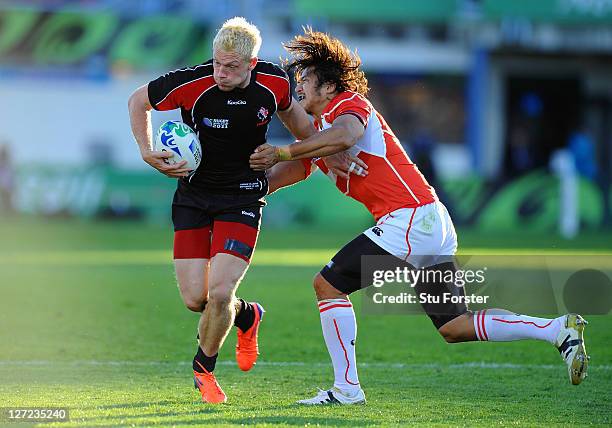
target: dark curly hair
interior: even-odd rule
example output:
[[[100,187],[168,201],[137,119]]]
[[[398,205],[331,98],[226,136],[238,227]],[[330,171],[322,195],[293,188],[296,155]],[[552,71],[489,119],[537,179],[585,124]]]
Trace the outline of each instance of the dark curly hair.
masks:
[[[356,51],[354,53],[339,40],[325,33],[313,31],[311,27],[305,27],[303,35],[299,35],[283,45],[293,58],[282,61],[288,73],[294,72],[297,80],[303,71],[312,66],[313,72],[318,78],[319,86],[327,83],[334,84],[338,92],[353,91],[365,96],[369,90],[367,79],[364,72],[360,70],[361,60]]]

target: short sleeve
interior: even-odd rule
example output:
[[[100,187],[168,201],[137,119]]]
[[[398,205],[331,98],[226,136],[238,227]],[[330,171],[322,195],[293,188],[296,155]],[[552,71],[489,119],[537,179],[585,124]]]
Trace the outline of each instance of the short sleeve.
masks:
[[[286,72],[282,68],[275,64],[264,62],[259,64],[256,70],[257,74],[256,81],[262,86],[272,93],[274,97],[277,110],[282,111],[288,109],[290,106],[292,101],[290,80]]]
[[[215,85],[214,79],[212,75],[212,61],[199,65],[199,66],[181,69],[169,72],[148,83],[148,89],[149,101],[154,109],[163,111],[181,108],[190,110],[198,98],[203,93]]]
[[[334,107],[328,113],[323,116],[328,123],[332,123],[335,119],[342,115],[349,114],[357,117],[364,126],[367,126],[369,118],[373,110],[369,101],[362,96],[356,93],[352,93],[348,92],[346,97],[339,99]]]
[[[163,111],[175,109],[181,107],[179,100],[175,95],[177,87],[181,84],[180,79],[176,72],[169,72],[148,83],[148,94],[150,103],[154,109]]]
[[[280,95],[281,94],[280,98],[278,102],[278,109],[282,111],[283,110],[287,110],[290,106],[292,101],[290,81],[286,73],[282,71],[287,82],[282,86]]]

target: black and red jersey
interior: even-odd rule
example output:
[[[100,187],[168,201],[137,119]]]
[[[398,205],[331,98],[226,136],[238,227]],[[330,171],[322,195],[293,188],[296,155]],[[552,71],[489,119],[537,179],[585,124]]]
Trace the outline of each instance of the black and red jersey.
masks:
[[[200,65],[172,71],[148,83],[149,101],[155,110],[165,110],[180,109],[183,121],[197,132],[202,148],[202,162],[196,172],[186,179],[179,180],[179,185],[215,193],[251,194],[255,193],[265,195],[268,187],[265,172],[252,170],[249,166],[249,158],[256,147],[266,142],[268,125],[276,111],[287,109],[291,103],[290,83],[286,73],[278,65],[260,60],[252,72],[249,85],[245,88],[239,88],[226,92],[220,90],[214,81],[212,59]]]

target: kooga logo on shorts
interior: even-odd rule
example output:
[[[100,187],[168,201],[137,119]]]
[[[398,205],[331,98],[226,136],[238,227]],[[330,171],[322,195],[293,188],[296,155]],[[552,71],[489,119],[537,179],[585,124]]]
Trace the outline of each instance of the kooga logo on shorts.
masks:
[[[213,128],[223,129],[228,128],[229,123],[229,119],[205,118],[203,118],[203,124],[208,127]]]

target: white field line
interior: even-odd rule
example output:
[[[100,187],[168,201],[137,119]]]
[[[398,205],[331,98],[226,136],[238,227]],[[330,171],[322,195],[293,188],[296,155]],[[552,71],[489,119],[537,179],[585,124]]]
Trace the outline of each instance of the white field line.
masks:
[[[529,369],[548,370],[567,369],[562,362],[554,365],[543,364],[490,363],[473,361],[453,364],[435,363],[420,364],[398,363],[391,362],[385,363],[358,363],[359,367],[365,368],[402,369],[458,369],[469,368],[499,370],[514,369]],[[93,367],[154,367],[191,366],[191,361],[164,362],[160,361],[103,361],[99,360],[59,361],[34,360],[28,361],[6,361],[0,361],[0,367],[78,367],[82,366]],[[269,367],[298,367],[309,368],[330,367],[331,363],[323,362],[272,361],[258,361],[256,366]],[[612,365],[590,365],[589,370],[612,370]],[[233,361],[220,361],[216,365],[231,366],[237,364]]]

